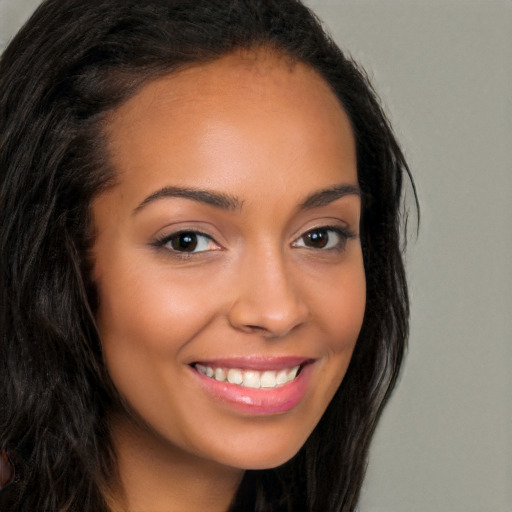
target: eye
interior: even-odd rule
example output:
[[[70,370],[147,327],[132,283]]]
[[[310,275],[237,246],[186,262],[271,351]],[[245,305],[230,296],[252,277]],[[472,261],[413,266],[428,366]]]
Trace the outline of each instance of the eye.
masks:
[[[348,239],[353,237],[353,235],[344,229],[339,227],[331,226],[325,226],[309,230],[293,243],[293,247],[302,247],[314,249],[322,249],[326,250],[331,249],[343,249]]]
[[[199,253],[219,249],[219,247],[209,235],[194,231],[181,231],[163,237],[154,243],[157,247],[164,247],[176,252],[183,253]]]

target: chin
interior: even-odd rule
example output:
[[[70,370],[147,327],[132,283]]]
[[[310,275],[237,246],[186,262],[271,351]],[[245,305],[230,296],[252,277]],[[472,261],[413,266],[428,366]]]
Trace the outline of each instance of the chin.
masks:
[[[262,470],[275,468],[286,463],[296,456],[307,440],[302,438],[293,443],[289,435],[286,443],[282,441],[288,436],[282,435],[272,442],[257,441],[243,440],[241,442],[242,446],[238,448],[232,446],[227,454],[225,449],[215,457],[218,461],[225,465],[244,470]]]

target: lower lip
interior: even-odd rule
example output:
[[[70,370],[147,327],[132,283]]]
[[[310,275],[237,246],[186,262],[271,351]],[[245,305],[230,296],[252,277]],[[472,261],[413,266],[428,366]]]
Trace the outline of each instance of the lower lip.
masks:
[[[308,388],[311,377],[313,364],[309,363],[304,366],[297,377],[291,382],[276,388],[258,389],[245,387],[215,380],[204,375],[191,366],[191,370],[202,386],[210,396],[231,408],[243,413],[266,415],[284,413],[296,407],[302,400]]]

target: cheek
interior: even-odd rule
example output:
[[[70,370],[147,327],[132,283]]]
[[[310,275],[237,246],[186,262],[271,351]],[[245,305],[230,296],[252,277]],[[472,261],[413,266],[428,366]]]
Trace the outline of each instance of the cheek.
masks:
[[[172,390],[178,388],[186,366],[181,364],[183,351],[212,320],[219,305],[213,301],[216,295],[210,285],[205,285],[203,279],[191,279],[186,276],[173,275],[165,265],[151,267],[146,263],[138,264],[136,258],[131,258],[129,262],[119,258],[115,266],[102,266],[110,269],[97,282],[100,302],[97,318],[106,365],[111,378],[121,395],[146,419],[152,424],[157,425],[162,404],[167,402],[174,411],[175,399]]]
[[[326,295],[324,305],[326,330],[330,333],[327,337],[328,343],[327,350],[328,356],[324,368],[325,380],[327,389],[325,395],[327,399],[324,405],[325,409],[342,382],[350,362],[362,325],[365,311],[366,299],[366,281],[362,259],[361,264],[355,268],[353,272],[343,275],[336,287],[335,283],[329,288],[330,292]]]
[[[349,267],[343,268],[337,275],[332,275],[330,281],[324,285],[325,292],[317,297],[317,312],[324,319],[321,323],[327,331],[330,351],[334,353],[342,353],[351,355],[360,331],[364,317],[366,302],[366,280],[362,258]]]
[[[190,339],[209,322],[215,306],[211,297],[215,297],[201,279],[189,279],[185,276],[172,275],[163,267],[161,271],[136,262],[128,265],[119,265],[117,271],[111,271],[98,282],[100,303],[98,315],[98,321],[103,341],[106,346],[118,344],[142,352],[149,350],[156,352],[172,350],[176,351]]]
[[[176,405],[172,389],[178,389],[187,367],[180,363],[189,343],[211,322],[217,305],[213,299],[217,296],[208,285],[206,291],[201,279],[182,278],[171,274],[168,268],[161,270],[156,266],[138,265],[135,259],[125,266],[120,258],[115,268],[104,274],[104,279],[98,279],[100,304],[98,314],[98,323],[106,366],[113,382],[120,394],[145,418],[153,424],[157,425],[162,404],[166,402],[173,411]]]

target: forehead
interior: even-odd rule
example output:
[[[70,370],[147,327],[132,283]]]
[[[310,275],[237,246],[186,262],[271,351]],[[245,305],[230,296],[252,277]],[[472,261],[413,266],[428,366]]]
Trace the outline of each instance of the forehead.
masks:
[[[249,192],[257,189],[252,187],[268,181],[286,186],[292,175],[318,175],[319,167],[333,172],[324,181],[335,183],[342,181],[357,183],[355,147],[350,122],[339,101],[321,76],[308,66],[269,51],[261,50],[230,55],[207,64],[193,66],[150,82],[111,115],[107,132],[110,154],[120,181],[142,176],[143,180],[136,187],[156,187],[161,182],[172,179],[174,185],[215,187],[219,178],[224,189],[239,186],[242,180]],[[344,170],[349,173],[344,176],[336,174]]]
[[[165,105],[177,113],[180,109],[204,113],[204,109],[225,108],[229,105],[235,108],[255,103],[260,108],[275,107],[275,103],[300,105],[305,110],[312,110],[324,107],[331,111],[334,117],[342,111],[341,105],[324,79],[313,68],[267,49],[250,51],[240,51],[204,64],[193,65],[150,82],[112,114],[111,121],[114,130],[118,127],[127,128],[126,123],[147,120],[148,113]]]

